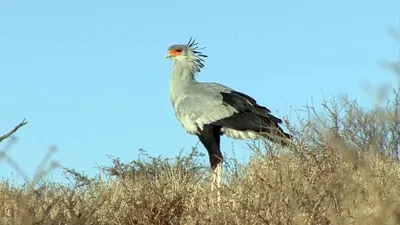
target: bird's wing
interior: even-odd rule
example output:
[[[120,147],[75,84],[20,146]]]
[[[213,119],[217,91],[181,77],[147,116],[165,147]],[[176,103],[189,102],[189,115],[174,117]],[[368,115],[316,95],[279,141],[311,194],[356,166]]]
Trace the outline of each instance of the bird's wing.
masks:
[[[280,123],[283,121],[269,114],[271,112],[268,108],[258,105],[255,99],[245,94],[235,91],[232,89],[223,85],[215,83],[201,83],[201,85],[194,87],[180,100],[176,106],[176,113],[182,117],[188,118],[192,121],[201,126],[205,124],[220,123],[223,125],[223,119],[228,118],[236,114],[249,112],[264,117],[270,117],[270,119],[275,120],[271,123]]]
[[[210,83],[204,83],[202,84],[191,88],[191,90],[187,91],[186,95],[182,97],[180,101],[178,101],[175,108],[177,116],[183,119],[185,118],[195,122],[199,126],[201,127],[206,124],[210,124],[215,121],[228,117],[238,112],[235,108],[227,104],[223,100],[223,95],[220,93],[229,93],[230,89],[224,86]]]
[[[282,120],[272,115],[269,109],[258,104],[255,99],[245,94],[241,93],[222,85],[213,83],[205,83],[199,88],[192,88],[187,94],[177,105],[176,109],[181,118],[179,119],[184,127],[186,122],[186,129],[191,121],[192,127],[201,128],[206,124],[220,126],[227,135],[233,138],[247,139],[248,138],[257,138],[258,134],[274,134],[284,138],[290,138],[290,135],[285,133],[279,126]]]

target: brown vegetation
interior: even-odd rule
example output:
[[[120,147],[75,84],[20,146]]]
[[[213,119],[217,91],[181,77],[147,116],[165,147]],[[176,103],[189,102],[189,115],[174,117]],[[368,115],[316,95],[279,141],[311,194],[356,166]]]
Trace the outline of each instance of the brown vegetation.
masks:
[[[198,159],[199,155],[195,148],[190,154],[182,154],[172,160],[149,157],[126,164],[121,163],[118,158],[112,158],[112,166],[100,168],[98,177],[89,178],[70,169],[65,169],[66,176],[72,180],[72,184],[58,183],[37,180],[21,187],[15,186],[7,181],[0,182],[0,224],[69,224],[73,225],[94,224],[241,224],[400,224],[400,167],[399,163],[400,139],[400,90],[396,87],[383,108],[378,106],[371,110],[362,109],[356,102],[344,98],[338,102],[331,100],[323,103],[324,111],[320,113],[315,112],[314,108],[307,106],[309,118],[305,120],[300,120],[301,125],[298,129],[287,124],[296,137],[293,145],[287,150],[278,149],[269,143],[250,144],[253,154],[248,164],[241,164],[233,159],[227,159],[224,168],[224,179],[221,191],[221,202],[216,204],[214,195],[210,192],[208,164],[201,164]]]

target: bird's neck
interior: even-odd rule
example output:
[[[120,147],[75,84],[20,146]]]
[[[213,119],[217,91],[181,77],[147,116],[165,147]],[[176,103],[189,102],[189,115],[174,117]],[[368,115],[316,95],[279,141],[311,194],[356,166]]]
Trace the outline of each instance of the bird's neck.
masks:
[[[173,102],[179,101],[179,98],[185,96],[185,91],[192,85],[196,83],[194,69],[189,66],[182,65],[182,64],[178,62],[179,63],[174,63],[173,68],[170,84],[170,97],[173,104],[175,103]]]
[[[173,68],[171,80],[171,89],[173,89],[196,82],[195,77],[195,73],[192,67],[187,64],[183,62],[175,62],[173,66]]]

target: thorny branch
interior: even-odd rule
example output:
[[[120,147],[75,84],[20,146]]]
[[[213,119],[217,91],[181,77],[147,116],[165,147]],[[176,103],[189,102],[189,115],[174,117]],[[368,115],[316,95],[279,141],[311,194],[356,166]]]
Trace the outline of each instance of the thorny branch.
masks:
[[[5,134],[1,136],[0,137],[0,143],[11,136],[13,134],[20,128],[28,123],[25,118],[24,120],[12,129],[12,130]]]

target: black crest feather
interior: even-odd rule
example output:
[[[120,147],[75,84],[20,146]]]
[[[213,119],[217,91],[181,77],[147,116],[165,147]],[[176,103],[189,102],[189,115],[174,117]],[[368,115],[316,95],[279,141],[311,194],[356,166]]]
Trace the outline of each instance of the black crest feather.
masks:
[[[205,47],[199,48],[197,43],[194,38],[190,37],[189,41],[188,41],[187,45],[191,50],[194,54],[195,59],[194,59],[197,65],[201,68],[203,68],[205,60],[203,58],[209,57],[201,52],[201,50],[205,49]]]

